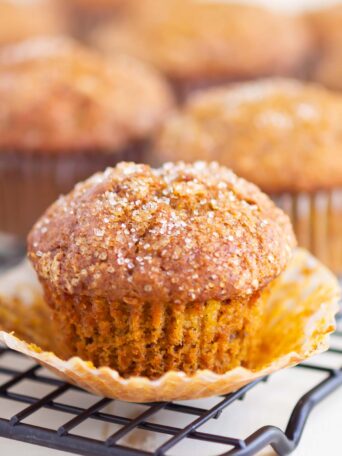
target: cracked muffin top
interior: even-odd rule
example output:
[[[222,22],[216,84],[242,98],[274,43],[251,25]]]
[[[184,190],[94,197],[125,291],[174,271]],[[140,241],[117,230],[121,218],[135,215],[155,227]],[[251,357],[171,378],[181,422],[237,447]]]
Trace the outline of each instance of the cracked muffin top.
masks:
[[[99,28],[94,34],[93,41],[100,49],[110,53],[121,51],[132,54],[152,63],[171,78],[177,80],[196,81],[226,78],[240,78],[291,71],[303,62],[311,48],[311,40],[305,22],[298,18],[279,14],[256,6],[204,1],[184,0],[142,0],[132,4],[120,18]]]
[[[282,271],[289,260],[295,241],[291,225],[287,216],[264,194],[255,186],[215,163],[197,162],[191,165],[180,162],[175,164],[169,163],[158,169],[132,163],[121,163],[78,184],[70,194],[63,196],[51,206],[33,228],[28,239],[29,256],[41,280],[53,288],[69,294],[105,297],[133,304],[148,302],[178,303],[203,302],[211,299],[224,300],[251,295],[264,287]]]
[[[342,185],[342,97],[315,84],[307,84],[292,80],[274,78],[205,91],[192,97],[180,112],[167,120],[156,143],[155,154],[158,160],[179,160],[192,161],[197,159],[210,161],[215,160],[230,168],[239,175],[255,183],[267,192],[298,191],[310,191],[334,188]]]
[[[133,141],[143,139],[152,134],[172,105],[172,98],[169,88],[162,78],[152,69],[141,63],[123,56],[107,58],[66,38],[56,37],[32,39],[17,45],[4,47],[0,52],[0,149],[7,150],[57,152],[90,151],[97,150],[113,152],[128,145]]]
[[[65,27],[64,21],[62,15],[58,9],[56,0],[0,0],[0,45],[12,43],[32,37],[43,35],[54,35],[61,32]]]

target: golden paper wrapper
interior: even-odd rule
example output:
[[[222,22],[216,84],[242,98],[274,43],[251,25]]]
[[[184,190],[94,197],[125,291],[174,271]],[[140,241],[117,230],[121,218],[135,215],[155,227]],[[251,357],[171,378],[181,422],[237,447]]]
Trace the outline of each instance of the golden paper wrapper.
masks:
[[[342,277],[342,188],[329,191],[318,191],[313,193],[301,192],[296,194],[286,193],[279,195],[273,195],[272,197],[276,204],[288,214],[292,222],[299,245],[307,249],[311,252],[321,261],[329,267],[335,273]]]
[[[202,398],[231,392],[256,379],[282,368],[292,366],[328,348],[328,335],[334,330],[340,292],[337,280],[332,273],[307,252],[299,248],[287,268],[262,295],[264,310],[259,354],[248,363],[254,367],[250,369],[239,367],[220,375],[208,370],[198,370],[195,375],[189,376],[182,372],[169,371],[157,380],[140,377],[121,378],[117,371],[106,367],[95,368],[91,363],[76,357],[65,360],[58,357],[58,347],[54,346],[55,337],[49,311],[43,300],[41,289],[32,271],[26,264],[6,274],[0,281],[0,341],[12,349],[28,355],[64,379],[95,394],[121,400],[137,402],[166,401]]]

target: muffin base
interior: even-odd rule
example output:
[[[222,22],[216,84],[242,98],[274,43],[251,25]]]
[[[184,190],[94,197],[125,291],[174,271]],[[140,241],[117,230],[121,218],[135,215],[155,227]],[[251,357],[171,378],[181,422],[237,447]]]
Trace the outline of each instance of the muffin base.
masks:
[[[284,210],[290,217],[300,246],[307,248],[311,252],[338,275],[342,277],[342,188],[329,191],[320,191],[313,193],[302,192],[294,194],[288,193],[284,193],[280,195],[271,195],[276,204]]]
[[[111,153],[103,153],[99,151],[62,154],[38,153],[22,153],[15,151],[0,151],[0,231],[21,237],[25,237],[33,224],[49,205],[55,201],[60,195],[69,192],[76,183],[85,179],[97,171],[101,171],[108,166],[112,166],[122,160],[131,161],[139,161],[143,160],[146,143],[140,142],[119,152]]]
[[[260,319],[260,309],[258,296],[239,301],[222,302],[211,300],[205,303],[173,304],[150,303],[133,305],[122,302],[111,302],[106,299],[59,295],[44,286],[48,304],[52,307],[55,322],[62,336],[60,345],[64,351],[64,356],[77,355],[84,359],[92,361],[95,366],[108,366],[116,370],[124,377],[140,375],[156,379],[169,370],[182,371],[191,376],[197,369],[209,369],[217,373],[222,373],[237,366],[244,365],[248,354],[257,349],[257,335]]]
[[[50,312],[42,298],[41,289],[35,276],[27,264],[21,266],[6,274],[0,281],[0,340],[7,346],[30,357],[46,367],[55,374],[67,381],[98,395],[127,401],[138,402],[164,401],[194,399],[230,393],[258,378],[269,374],[279,369],[294,365],[328,348],[328,334],[334,330],[335,325],[334,316],[338,310],[337,302],[340,292],[336,279],[328,270],[306,251],[297,249],[287,269],[274,282],[265,295],[260,296],[263,303],[262,321],[259,332],[261,343],[257,351],[254,364],[249,368],[237,367],[222,374],[217,374],[209,370],[198,370],[191,377],[182,372],[169,371],[155,381],[145,377],[121,378],[117,371],[105,366],[96,369],[91,363],[78,357],[67,359],[60,357],[55,335],[56,331],[50,319]]]

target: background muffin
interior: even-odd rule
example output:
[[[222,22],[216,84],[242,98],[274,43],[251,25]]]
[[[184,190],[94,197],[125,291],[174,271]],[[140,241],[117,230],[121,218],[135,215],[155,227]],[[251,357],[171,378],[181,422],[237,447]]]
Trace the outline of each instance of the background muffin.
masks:
[[[36,0],[24,1],[0,0],[0,45],[12,43],[25,39],[41,35],[54,35],[61,32],[64,25],[61,13],[58,8],[58,3],[53,0]]]
[[[228,88],[214,89],[199,94],[191,99],[180,113],[173,116],[165,125],[156,146],[156,154],[158,161],[183,159],[189,161],[197,159],[216,160],[231,168],[241,176],[254,182],[264,190],[273,195],[277,202],[291,215],[300,243],[307,247],[336,270],[342,272],[341,198],[342,176],[342,97],[318,86],[287,80],[276,79],[243,84]]]
[[[301,19],[279,14],[260,7],[217,2],[186,0],[169,0],[161,2],[157,0],[143,0],[132,4],[121,17],[99,29],[94,35],[94,43],[101,49],[109,53],[121,51],[130,53],[150,62],[166,74],[174,83],[176,88],[183,94],[192,89],[204,85],[221,83],[232,80],[258,77],[264,75],[293,72],[302,66],[310,50],[310,40],[305,24]]]
[[[331,7],[318,10],[310,13],[306,15],[307,21],[310,27],[314,40],[316,52],[315,58],[313,63],[310,77],[315,80],[332,89],[338,90],[342,90],[342,5],[335,5]]]
[[[237,177],[230,171],[217,165],[200,162],[191,165],[169,163],[155,170],[145,165],[123,163],[76,186],[74,191],[51,206],[30,233],[28,241],[29,256],[43,285],[47,301],[51,307],[66,348],[65,356],[76,354],[98,366],[111,366],[124,376],[143,375],[154,378],[170,370],[181,370],[190,375],[198,369],[211,369],[219,374],[245,362],[257,339],[259,316],[258,300],[259,292],[281,273],[288,261],[295,242],[288,218],[263,194],[253,185]]]
[[[107,59],[68,40],[57,39],[35,40],[4,49],[0,54],[0,146],[1,180],[3,184],[0,191],[0,230],[25,235],[33,222],[52,201],[61,193],[69,191],[78,180],[87,177],[96,171],[125,158],[141,159],[146,142],[168,111],[172,103],[170,92],[166,84],[154,71],[131,59],[122,57]]]

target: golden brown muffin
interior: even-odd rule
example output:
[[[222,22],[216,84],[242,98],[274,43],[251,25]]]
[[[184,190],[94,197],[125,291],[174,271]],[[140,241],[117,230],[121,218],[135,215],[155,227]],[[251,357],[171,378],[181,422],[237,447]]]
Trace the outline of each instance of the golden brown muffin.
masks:
[[[309,34],[303,21],[298,18],[277,14],[260,7],[217,2],[186,0],[144,0],[134,3],[121,18],[100,28],[94,35],[93,42],[101,49],[111,54],[120,51],[130,53],[150,62],[166,74],[175,84],[179,90],[185,92],[196,87],[244,78],[253,78],[257,76],[292,72],[301,67],[311,49]]]
[[[197,162],[191,166],[181,162],[177,164],[168,163],[158,169],[132,163],[122,163],[101,173],[76,186],[73,192],[57,201],[35,225],[28,238],[29,256],[37,272],[66,347],[65,356],[76,354],[98,366],[110,366],[124,376],[142,375],[154,378],[170,370],[181,370],[190,375],[198,369],[209,369],[221,373],[246,361],[246,353],[256,347],[260,309],[256,304],[258,295],[286,266],[295,242],[291,226],[286,215],[252,184],[238,178],[229,170],[214,163]]]
[[[228,88],[214,89],[201,93],[189,100],[181,112],[175,115],[166,122],[156,146],[156,153],[158,161],[183,159],[189,161],[198,159],[215,160],[231,168],[241,176],[256,183],[265,191],[272,194],[291,216],[300,243],[308,248],[337,271],[342,273],[342,235],[340,227],[342,220],[341,204],[342,172],[342,97],[316,85],[281,79],[269,80],[242,84]]]
[[[152,69],[129,58],[120,57],[106,58],[75,43],[62,38],[32,40],[18,45],[5,48],[0,53],[0,154],[2,179],[5,184],[0,196],[3,201],[0,211],[1,229],[25,235],[33,222],[52,201],[61,193],[69,191],[78,180],[86,178],[94,172],[127,157],[133,159],[142,159],[142,153],[147,140],[157,127],[172,105],[172,99],[168,86]]]
[[[51,0],[0,0],[0,45],[12,43],[25,39],[41,35],[54,35],[61,32],[63,25],[62,17],[55,1]]]

